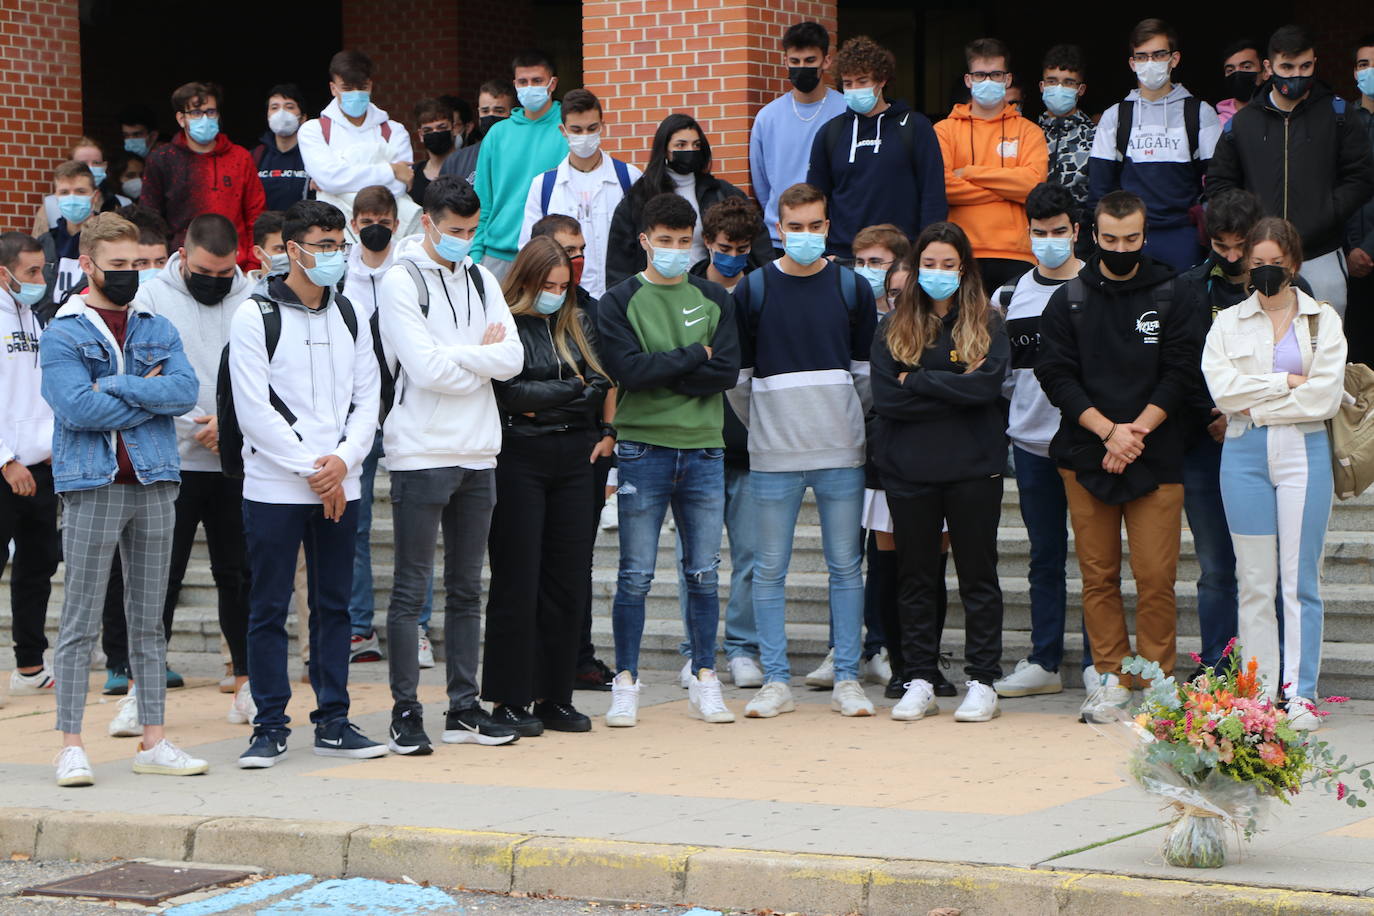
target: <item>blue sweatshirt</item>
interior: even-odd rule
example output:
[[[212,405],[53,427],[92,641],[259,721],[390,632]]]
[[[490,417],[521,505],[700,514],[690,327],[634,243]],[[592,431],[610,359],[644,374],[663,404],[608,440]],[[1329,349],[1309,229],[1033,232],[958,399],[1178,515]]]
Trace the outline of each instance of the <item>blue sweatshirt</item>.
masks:
[[[830,88],[818,103],[798,104],[790,91],[767,104],[758,112],[750,136],[750,171],[753,190],[757,199],[763,203],[765,224],[776,248],[782,245],[776,225],[778,199],[787,188],[807,180],[811,148],[815,136],[825,124],[846,111],[844,95]]]

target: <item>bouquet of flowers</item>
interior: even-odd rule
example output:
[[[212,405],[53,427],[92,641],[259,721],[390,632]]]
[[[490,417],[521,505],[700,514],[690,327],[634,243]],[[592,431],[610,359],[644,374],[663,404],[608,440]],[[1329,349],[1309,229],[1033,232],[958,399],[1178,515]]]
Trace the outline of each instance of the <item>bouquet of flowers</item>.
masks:
[[[1152,682],[1135,716],[1123,722],[1135,735],[1129,768],[1132,778],[1146,791],[1163,799],[1177,812],[1164,843],[1163,855],[1167,864],[1184,867],[1220,867],[1226,863],[1225,825],[1250,838],[1259,830],[1270,798],[1286,803],[1306,785],[1318,785],[1353,807],[1364,807],[1366,802],[1352,793],[1342,777],[1358,770],[1312,734],[1291,728],[1287,711],[1264,694],[1253,658],[1243,667],[1233,639],[1218,668],[1208,668],[1192,682],[1180,683],[1164,676],[1158,664],[1135,656],[1124,661],[1122,671]],[[1374,792],[1374,779],[1367,768],[1357,774],[1366,791]],[[1328,697],[1326,703],[1344,703],[1348,698]],[[1319,718],[1330,713],[1312,709]]]

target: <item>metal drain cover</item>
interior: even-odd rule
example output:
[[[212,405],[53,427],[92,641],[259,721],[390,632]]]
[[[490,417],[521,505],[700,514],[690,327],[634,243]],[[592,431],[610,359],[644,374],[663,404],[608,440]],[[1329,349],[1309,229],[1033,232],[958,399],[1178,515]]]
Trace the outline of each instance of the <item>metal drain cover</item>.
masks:
[[[22,889],[21,895],[34,896],[83,897],[152,904],[199,889],[240,880],[251,875],[249,871],[197,868],[129,862],[88,874]]]

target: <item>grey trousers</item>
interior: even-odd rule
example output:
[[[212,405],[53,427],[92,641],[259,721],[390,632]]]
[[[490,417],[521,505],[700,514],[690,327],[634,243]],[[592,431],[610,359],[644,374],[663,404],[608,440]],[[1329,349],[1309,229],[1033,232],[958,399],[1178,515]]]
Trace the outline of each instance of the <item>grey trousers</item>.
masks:
[[[480,262],[481,266],[486,268],[500,281],[504,281],[514,263],[491,255],[484,255]]]
[[[1347,287],[1348,273],[1343,252],[1337,249],[1324,255],[1304,262],[1299,273],[1311,286],[1315,300],[1329,302],[1343,319],[1347,308],[1348,291]]]
[[[62,536],[65,564],[64,599],[54,660],[57,702],[57,728],[64,733],[80,733],[88,685],[91,652],[99,633],[102,611],[115,547],[119,547],[122,561],[130,667],[135,684],[140,722],[144,725],[163,725],[166,685],[166,649],[162,621],[175,522],[175,503],[180,485],[170,481],[145,485],[116,484],[62,494],[64,507]]]
[[[391,472],[391,497],[394,527],[394,581],[387,622],[389,674],[395,712],[418,708],[418,621],[432,577],[437,539],[442,528],[444,543],[444,641],[449,709],[458,710],[478,705],[477,673],[480,650],[481,610],[481,574],[496,491],[494,469],[475,470],[453,467]]]

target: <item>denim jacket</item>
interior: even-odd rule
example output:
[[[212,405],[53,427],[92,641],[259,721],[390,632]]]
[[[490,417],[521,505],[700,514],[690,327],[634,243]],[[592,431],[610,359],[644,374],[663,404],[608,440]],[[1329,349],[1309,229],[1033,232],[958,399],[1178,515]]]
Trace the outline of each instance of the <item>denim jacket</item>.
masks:
[[[170,322],[132,304],[123,352],[99,316],[91,313],[82,296],[75,295],[60,309],[44,331],[40,351],[43,397],[51,406],[55,417],[52,460],[55,489],[60,492],[99,488],[112,483],[117,473],[116,436],[122,437],[139,482],[180,481],[180,466],[173,418],[190,410],[196,403],[199,382],[183,351],[179,334]],[[156,365],[162,367],[159,376],[145,377]]]

